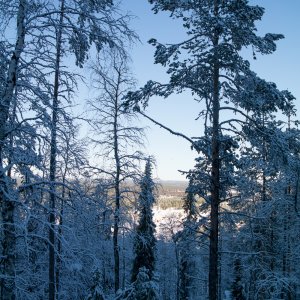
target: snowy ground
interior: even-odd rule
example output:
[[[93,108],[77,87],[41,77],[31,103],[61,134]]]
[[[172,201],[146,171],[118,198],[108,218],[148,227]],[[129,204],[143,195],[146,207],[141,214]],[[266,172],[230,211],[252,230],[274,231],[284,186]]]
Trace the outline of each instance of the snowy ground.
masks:
[[[153,209],[154,217],[154,221],[156,225],[156,233],[158,238],[164,236],[164,239],[168,239],[172,237],[173,234],[179,231],[182,227],[182,221],[185,215],[183,209],[179,209],[169,208],[164,210],[156,208]]]

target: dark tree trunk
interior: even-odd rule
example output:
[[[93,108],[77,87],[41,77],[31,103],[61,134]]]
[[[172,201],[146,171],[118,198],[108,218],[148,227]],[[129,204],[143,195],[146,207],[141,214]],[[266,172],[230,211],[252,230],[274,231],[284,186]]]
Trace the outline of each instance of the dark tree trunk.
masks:
[[[62,249],[62,241],[61,243],[63,233],[62,229],[63,223],[64,205],[65,197],[65,181],[66,171],[63,178],[62,196],[59,216],[59,220],[58,237],[59,237],[57,243],[57,250],[56,269],[56,276],[55,280],[56,290],[56,299],[58,300],[59,298],[60,281],[61,265],[62,259],[61,261]]]
[[[115,292],[117,292],[120,286],[120,277],[119,279],[120,267],[119,248],[118,241],[119,221],[120,201],[119,188],[116,188],[115,205],[116,205],[115,209],[114,218],[114,223],[113,238],[114,258],[114,268],[115,288]]]
[[[213,88],[212,111],[212,159],[211,182],[211,201],[210,208],[211,206],[210,219],[211,224],[210,233],[209,262],[209,299],[214,300],[218,299],[218,244],[219,222],[219,214],[220,180],[220,157],[219,153],[220,149],[219,132],[219,110],[220,106],[219,101],[219,74],[218,53],[216,53],[218,44],[218,33],[216,28],[213,42],[215,50],[215,56],[213,70]],[[218,14],[218,0],[214,0],[214,4],[216,17]]]
[[[120,191],[120,170],[121,172],[119,153],[118,127],[118,122],[119,106],[118,104],[119,100],[118,89],[120,81],[120,77],[119,75],[117,86],[115,99],[114,114],[114,156],[116,168],[115,183],[115,201],[114,224],[113,237],[114,259],[114,267],[115,289],[116,293],[120,287],[120,259],[118,239],[119,225],[120,216],[119,218],[120,211],[120,200],[121,196]]]
[[[14,52],[9,63],[6,84],[0,100],[0,200],[3,228],[2,251],[1,272],[4,277],[1,281],[1,288],[0,292],[1,300],[11,300],[15,299],[16,295],[15,281],[16,237],[14,219],[15,202],[12,198],[12,193],[10,193],[9,178],[6,177],[3,164],[3,150],[6,138],[6,127],[9,115],[9,111],[17,81],[17,73],[19,61],[24,46],[25,36],[25,20],[26,0],[20,0],[19,5],[17,19],[17,39]]]
[[[55,235],[55,218],[56,196],[55,197],[56,190],[55,186],[56,174],[56,167],[57,145],[57,133],[58,111],[58,97],[60,69],[61,52],[62,36],[62,29],[64,14],[64,0],[61,0],[59,27],[57,28],[56,41],[56,56],[55,67],[53,100],[52,113],[51,143],[50,156],[50,197],[50,205],[49,222],[50,226],[49,231],[49,300],[55,300]]]

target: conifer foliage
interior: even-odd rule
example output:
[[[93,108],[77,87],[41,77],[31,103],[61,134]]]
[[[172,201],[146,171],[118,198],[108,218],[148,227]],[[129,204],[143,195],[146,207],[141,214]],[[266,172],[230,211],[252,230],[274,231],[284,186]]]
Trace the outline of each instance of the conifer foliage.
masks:
[[[150,280],[150,271],[148,270],[144,267],[140,268],[138,275],[137,273],[136,281],[132,283],[132,285],[121,294],[117,296],[118,297],[114,300],[156,300],[160,299],[159,296],[159,291],[158,284],[157,280]]]
[[[250,62],[242,56],[241,49],[249,47],[253,49],[254,54],[272,54],[276,49],[276,42],[284,37],[280,34],[267,33],[264,37],[257,34],[256,22],[262,18],[264,11],[262,7],[250,5],[249,1],[245,0],[222,1],[218,0],[209,1],[205,0],[179,0],[175,1],[157,0],[149,0],[153,5],[154,12],[169,11],[173,18],[181,20],[188,36],[186,40],[173,44],[163,44],[153,38],[148,42],[156,48],[154,58],[155,62],[167,68],[167,72],[170,76],[168,84],[149,80],[143,88],[128,95],[128,104],[132,104],[137,112],[141,106],[146,107],[150,98],[154,96],[168,97],[173,93],[180,93],[187,90],[191,92],[199,103],[199,120],[203,117],[204,127],[204,133],[196,143],[188,139],[203,159],[205,167],[204,174],[207,179],[209,191],[205,196],[210,209],[209,224],[209,270],[208,274],[209,296],[210,300],[218,299],[219,285],[219,263],[220,214],[221,202],[229,196],[230,191],[235,185],[234,179],[235,159],[238,155],[238,142],[242,136],[247,140],[247,129],[252,128],[260,133],[262,129],[256,118],[256,114],[265,103],[269,114],[275,111],[281,111],[283,115],[293,114],[293,96],[287,91],[279,91],[274,83],[266,82],[250,69]],[[229,152],[224,157],[223,152]],[[229,153],[232,158],[228,161]]]
[[[197,276],[197,263],[195,259],[197,255],[197,243],[196,239],[198,223],[197,225],[197,206],[196,200],[192,192],[188,187],[186,192],[186,196],[184,199],[184,203],[183,208],[186,213],[186,217],[183,223],[183,229],[174,236],[178,240],[179,256],[178,285],[178,299],[183,300],[194,299],[196,294],[195,288],[196,284],[195,279]]]
[[[150,159],[148,159],[145,169],[144,175],[140,183],[140,187],[141,191],[138,199],[139,219],[139,223],[136,229],[136,234],[134,242],[134,252],[135,256],[134,261],[131,281],[135,283],[140,269],[144,267],[148,270],[149,278],[151,281],[153,278],[153,274],[155,266],[155,251],[156,239],[154,235],[155,233],[155,225],[153,221],[153,217],[152,208],[155,201],[154,192],[155,186],[154,182],[152,178],[152,172]]]
[[[234,281],[232,285],[232,295],[233,299],[244,300],[245,298],[243,294],[243,287],[241,283],[242,275],[242,268],[240,259],[236,258],[234,262],[234,270],[235,276]]]
[[[283,35],[268,33],[262,36],[257,25],[264,15],[264,8],[249,0],[135,0],[142,5],[150,4],[154,13],[169,12],[170,17],[181,23],[186,34],[167,36],[167,43],[151,38],[149,43],[155,47],[154,62],[166,68],[167,77],[164,82],[149,80],[140,90],[135,90],[137,81],[131,73],[129,53],[133,42],[139,39],[130,28],[129,1],[124,0],[0,0],[0,300],[159,300],[211,300],[224,299],[229,300],[300,299],[300,123],[294,96],[287,90],[279,90],[275,83],[260,78],[251,67],[252,60],[260,60],[264,54],[272,54]],[[177,137],[185,139],[197,153],[194,168],[182,172],[190,182],[161,182],[161,189],[157,190],[152,175],[152,158],[145,158],[144,135],[138,114]],[[153,97],[167,97],[182,93],[181,101],[196,100],[198,110],[186,118],[180,111],[180,120],[194,119],[198,122],[196,137],[190,137],[180,132],[186,128],[179,123],[176,131],[155,120],[144,111]],[[165,110],[165,117],[173,115],[171,110]],[[142,76],[150,72],[144,67]]]

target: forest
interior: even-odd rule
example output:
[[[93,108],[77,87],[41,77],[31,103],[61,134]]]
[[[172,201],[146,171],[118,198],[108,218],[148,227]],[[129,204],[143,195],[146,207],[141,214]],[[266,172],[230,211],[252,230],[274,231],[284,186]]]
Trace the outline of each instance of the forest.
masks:
[[[249,0],[139,0],[147,3],[149,11],[181,26],[185,34],[181,41],[167,44],[154,37],[147,37],[154,52],[151,63],[160,66],[166,75],[165,81],[149,76],[145,84],[140,84],[132,71],[131,47],[140,43],[141,38],[131,26],[134,16],[127,9],[128,0],[0,0],[0,291],[0,300],[253,300],[300,300],[300,134],[295,95],[289,90],[281,90],[275,83],[260,77],[252,68],[252,61],[273,54],[284,35],[280,33],[260,34],[256,27],[264,17],[265,9]],[[187,181],[176,185],[162,183],[155,177],[156,159],[146,148],[147,132],[139,120],[145,120],[177,139],[178,144],[187,143],[196,159],[189,169],[179,171]],[[165,123],[148,111],[154,98],[168,99],[178,94],[186,104],[196,103],[198,108],[193,116],[200,125],[197,136],[191,136]],[[183,117],[178,123],[179,128],[185,121]]]

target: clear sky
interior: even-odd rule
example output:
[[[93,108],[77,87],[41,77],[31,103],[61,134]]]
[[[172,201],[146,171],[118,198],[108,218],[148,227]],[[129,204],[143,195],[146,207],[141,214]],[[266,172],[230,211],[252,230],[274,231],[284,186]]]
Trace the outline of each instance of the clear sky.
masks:
[[[296,98],[300,99],[300,81],[299,77],[300,61],[300,37],[299,33],[300,27],[300,0],[254,0],[250,2],[265,7],[266,11],[262,21],[257,23],[258,28],[260,33],[264,34],[268,32],[275,33],[281,33],[285,35],[285,39],[278,42],[278,49],[273,55],[257,56],[257,60],[250,61],[253,69],[264,79],[275,82],[280,89],[287,89],[293,93]],[[136,76],[141,87],[149,79],[160,81],[166,81],[165,68],[153,64],[153,58],[154,48],[146,43],[152,37],[163,43],[169,43],[180,41],[184,38],[184,30],[179,22],[169,18],[167,13],[153,14],[147,0],[125,0],[124,7],[137,17],[132,21],[132,26],[140,36],[141,44],[137,44],[131,51],[133,63],[133,72]],[[164,130],[147,122],[143,123],[150,127],[147,131],[148,140],[146,146],[147,151],[156,157],[157,165],[155,176],[165,180],[182,180],[186,179],[177,170],[187,170],[193,167],[196,153],[191,151],[189,143],[164,131]],[[156,98],[151,101],[146,113],[176,131],[180,131],[189,136],[200,136],[202,127],[201,120],[195,121],[200,106],[187,94],[181,94],[165,99]],[[299,100],[297,100],[297,106],[300,110]]]

